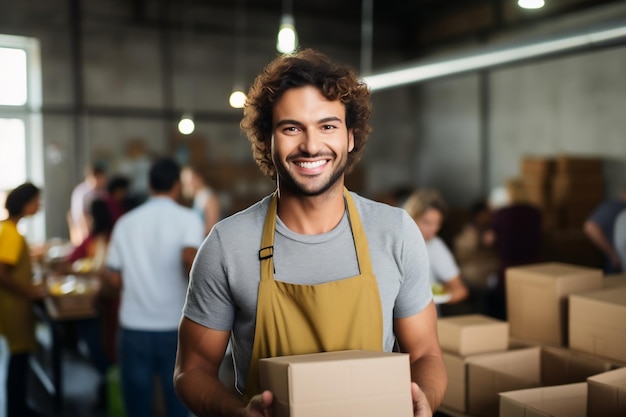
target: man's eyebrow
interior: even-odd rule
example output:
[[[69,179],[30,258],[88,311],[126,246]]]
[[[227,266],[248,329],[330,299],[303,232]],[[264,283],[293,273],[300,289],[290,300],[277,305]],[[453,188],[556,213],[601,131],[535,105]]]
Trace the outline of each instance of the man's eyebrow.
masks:
[[[303,124],[295,120],[288,119],[284,119],[277,122],[276,127],[279,127],[283,125],[296,125],[300,126]]]
[[[302,126],[302,123],[298,121],[290,119],[284,119],[277,122],[276,127],[279,127],[285,125],[291,125]],[[323,118],[317,121],[317,124],[332,122],[334,121],[343,123],[342,119],[336,116],[328,116],[330,117]]]

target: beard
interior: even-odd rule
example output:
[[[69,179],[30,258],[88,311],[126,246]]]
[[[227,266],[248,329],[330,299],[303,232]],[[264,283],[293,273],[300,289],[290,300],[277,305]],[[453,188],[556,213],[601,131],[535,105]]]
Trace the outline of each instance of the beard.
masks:
[[[335,186],[343,176],[346,170],[347,164],[347,155],[346,153],[340,161],[339,159],[339,164],[333,168],[330,174],[326,179],[318,175],[316,178],[306,177],[304,181],[297,178],[286,168],[284,164],[275,164],[278,182],[282,188],[296,195],[306,196],[310,197],[322,195],[327,191]]]

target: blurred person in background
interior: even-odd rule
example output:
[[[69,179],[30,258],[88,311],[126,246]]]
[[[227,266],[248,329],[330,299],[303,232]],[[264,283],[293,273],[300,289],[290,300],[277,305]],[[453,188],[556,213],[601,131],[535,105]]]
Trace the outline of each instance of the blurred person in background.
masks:
[[[119,175],[115,175],[108,180],[106,187],[106,195],[104,196],[104,200],[107,204],[111,217],[113,225],[127,210],[127,202],[128,192],[130,185],[130,181],[127,177]]]
[[[68,218],[70,237],[71,242],[75,245],[78,245],[86,239],[89,234],[89,210],[91,202],[97,198],[102,198],[106,192],[107,173],[105,165],[101,163],[93,163],[86,167],[84,173],[84,180],[75,186],[71,194],[71,204]]]
[[[585,233],[595,246],[604,254],[605,260],[605,265],[604,270],[606,274],[611,274],[623,272],[623,265],[618,252],[614,246],[614,231],[616,218],[626,207],[626,186],[625,186],[619,199],[613,199],[605,201],[598,205],[583,225],[583,229]]]
[[[615,224],[614,231],[614,247],[617,252],[620,259],[621,265],[626,265],[626,209],[623,209],[617,217]]]
[[[515,179],[507,181],[505,186],[496,188],[490,193],[489,200],[490,207],[493,212],[491,227],[485,234],[485,244],[493,247],[498,257],[499,265],[496,282],[490,283],[486,301],[486,314],[506,321],[506,268],[535,263],[541,261],[543,219],[541,211],[533,205],[527,202],[525,190],[521,181]]]
[[[38,211],[40,203],[40,189],[31,183],[24,183],[10,192],[6,198],[5,205],[9,217],[0,223],[0,332],[8,343],[10,354],[6,393],[8,417],[26,417],[39,415],[27,405],[27,377],[29,373],[29,362],[32,352],[36,349],[35,328],[35,319],[32,302],[41,300],[47,293],[46,286],[39,284],[33,284],[33,275],[29,245],[18,229],[18,223],[22,218],[33,215]]]
[[[184,197],[191,200],[191,208],[199,214],[204,223],[204,227],[205,235],[208,235],[215,223],[219,220],[221,208],[218,196],[209,186],[206,182],[202,173],[196,168],[189,166],[185,166],[181,172],[181,177],[182,193]]]
[[[442,292],[437,290],[438,286],[442,286],[445,293],[450,297],[447,303],[454,304],[464,300],[468,297],[469,292],[461,277],[459,268],[451,252],[443,240],[437,235],[440,230],[447,210],[447,206],[440,193],[434,189],[416,189],[408,198],[404,204],[404,208],[415,222],[420,230],[425,241],[429,256],[430,278],[435,293]]]
[[[117,358],[120,369],[122,394],[125,409],[128,417],[140,417],[152,415],[154,392],[154,375],[159,376],[168,417],[187,417],[188,411],[177,397],[173,387],[173,373],[176,356],[178,329],[188,285],[188,275],[197,250],[204,237],[202,220],[190,209],[176,203],[180,193],[180,169],[177,163],[169,157],[155,160],[149,171],[149,182],[152,195],[147,201],[122,216],[114,226],[108,251],[104,276],[105,288],[119,291],[121,295],[119,319],[118,350]]]

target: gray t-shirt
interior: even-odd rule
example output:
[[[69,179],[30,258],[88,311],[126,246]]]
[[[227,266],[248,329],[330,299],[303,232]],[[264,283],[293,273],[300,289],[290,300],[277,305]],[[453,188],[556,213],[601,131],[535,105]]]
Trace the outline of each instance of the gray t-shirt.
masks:
[[[254,205],[217,223],[200,248],[193,266],[184,315],[195,322],[213,329],[231,331],[231,344],[236,373],[235,377],[237,388],[241,393],[244,389],[253,345],[260,267],[259,254],[263,225],[271,197],[267,197]],[[383,349],[390,352],[394,347],[393,319],[409,317],[422,311],[431,301],[432,293],[429,281],[428,257],[424,241],[416,224],[403,209],[372,201],[352,193],[368,242],[373,271],[378,281],[383,313]],[[291,232],[278,218],[274,246],[275,280],[311,285],[358,275],[359,271],[353,239],[347,213],[335,229],[321,235],[304,235]]]

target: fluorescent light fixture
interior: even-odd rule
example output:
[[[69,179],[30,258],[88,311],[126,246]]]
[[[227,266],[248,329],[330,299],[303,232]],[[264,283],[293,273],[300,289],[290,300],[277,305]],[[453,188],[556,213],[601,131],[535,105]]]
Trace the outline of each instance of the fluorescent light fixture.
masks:
[[[295,29],[295,25],[293,17],[289,14],[283,14],[281,21],[277,38],[277,50],[282,53],[290,53],[294,52],[298,45],[298,39],[297,34]]]
[[[521,8],[528,9],[537,9],[542,8],[545,4],[544,0],[518,0],[518,4]]]
[[[517,46],[512,46],[499,49],[487,49],[472,55],[465,56],[439,61],[414,65],[364,77],[363,79],[372,91],[425,81],[431,79],[495,66],[584,47],[618,40],[626,38],[626,23],[622,22],[619,26],[600,29],[562,38]]]

